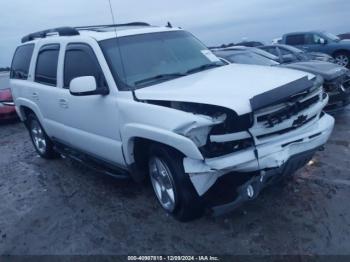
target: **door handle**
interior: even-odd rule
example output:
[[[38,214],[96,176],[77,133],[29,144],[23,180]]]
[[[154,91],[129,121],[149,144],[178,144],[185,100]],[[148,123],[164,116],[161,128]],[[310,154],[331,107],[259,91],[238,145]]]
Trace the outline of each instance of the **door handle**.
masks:
[[[63,99],[59,99],[59,103],[60,107],[65,108],[65,109],[68,108],[68,104],[67,100]]]

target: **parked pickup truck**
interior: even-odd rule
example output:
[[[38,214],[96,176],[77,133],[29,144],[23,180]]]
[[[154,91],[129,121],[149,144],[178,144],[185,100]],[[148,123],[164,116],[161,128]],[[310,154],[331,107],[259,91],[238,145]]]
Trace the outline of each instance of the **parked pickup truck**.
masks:
[[[264,187],[303,166],[328,140],[334,125],[334,118],[322,111],[329,98],[322,88],[322,82],[315,75],[290,69],[234,64],[227,66],[190,33],[178,28],[153,26],[140,22],[121,25],[55,28],[24,36],[14,55],[11,71],[11,86],[17,111],[27,127],[36,152],[43,158],[53,158],[61,154],[76,159],[108,174],[120,177],[131,177],[136,181],[150,179],[156,197],[163,209],[181,221],[187,221],[201,216],[205,210],[208,193],[222,177],[243,178],[230,192],[235,192],[233,200],[210,207],[216,215],[226,212],[249,200],[255,199]]]
[[[311,31],[307,32],[301,32],[289,33],[282,36],[281,44],[285,44],[295,46],[308,52],[319,52],[328,54],[332,56],[339,65],[346,67],[350,67],[350,40],[341,40],[339,37],[327,32],[321,31]]]

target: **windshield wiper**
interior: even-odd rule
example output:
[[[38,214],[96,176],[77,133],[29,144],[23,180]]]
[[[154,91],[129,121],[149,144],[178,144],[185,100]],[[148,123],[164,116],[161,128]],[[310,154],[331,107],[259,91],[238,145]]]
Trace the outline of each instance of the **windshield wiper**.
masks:
[[[185,76],[188,74],[180,73],[169,73],[167,74],[160,74],[155,76],[140,80],[134,82],[134,85],[137,86],[141,84],[143,84],[149,82],[160,80],[166,80],[175,78],[183,76]]]
[[[208,64],[205,64],[195,68],[191,69],[186,72],[186,74],[189,74],[201,71],[205,71],[204,70],[216,67],[218,67],[222,66],[222,64],[212,63]]]

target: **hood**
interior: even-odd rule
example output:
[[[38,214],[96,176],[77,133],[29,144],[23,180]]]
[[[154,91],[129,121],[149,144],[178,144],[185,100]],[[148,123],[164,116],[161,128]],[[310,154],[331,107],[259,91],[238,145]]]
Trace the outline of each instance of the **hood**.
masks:
[[[350,39],[345,39],[343,40],[342,40],[334,42],[330,42],[329,44],[336,48],[338,50],[341,48],[343,48],[348,51],[349,51],[350,47]]]
[[[281,65],[283,67],[300,70],[317,75],[321,75],[324,79],[328,81],[347,73],[348,70],[345,68],[336,64],[328,62],[316,61],[307,61],[305,62],[298,62],[289,64],[285,64]]]
[[[329,55],[324,53],[318,52],[309,52],[305,53],[313,56],[328,57],[332,57]]]
[[[141,100],[149,100],[168,101],[200,103],[220,106],[232,109],[239,115],[252,112],[250,100],[255,96],[282,86],[307,76],[311,80],[314,76],[304,72],[275,67],[234,64],[224,66],[204,71],[151,86],[135,90],[135,96]]]

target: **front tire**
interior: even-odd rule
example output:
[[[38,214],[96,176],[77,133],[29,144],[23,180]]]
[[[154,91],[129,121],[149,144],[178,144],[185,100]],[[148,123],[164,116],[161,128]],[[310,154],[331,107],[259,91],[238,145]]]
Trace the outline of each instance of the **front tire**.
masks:
[[[156,145],[151,147],[149,160],[148,162],[150,179],[157,199],[160,204],[165,211],[175,217],[179,221],[184,222],[193,220],[203,215],[204,211],[203,204],[193,186],[190,180],[189,175],[184,172],[183,163],[183,156],[175,150],[161,145]]]
[[[34,114],[29,114],[26,121],[26,125],[29,131],[30,137],[35,149],[37,152],[42,158],[49,159],[57,158],[58,156],[53,147],[53,143],[52,142],[45,132],[42,126],[37,118]]]
[[[350,68],[350,53],[346,52],[337,52],[334,56],[335,62],[339,65]]]

